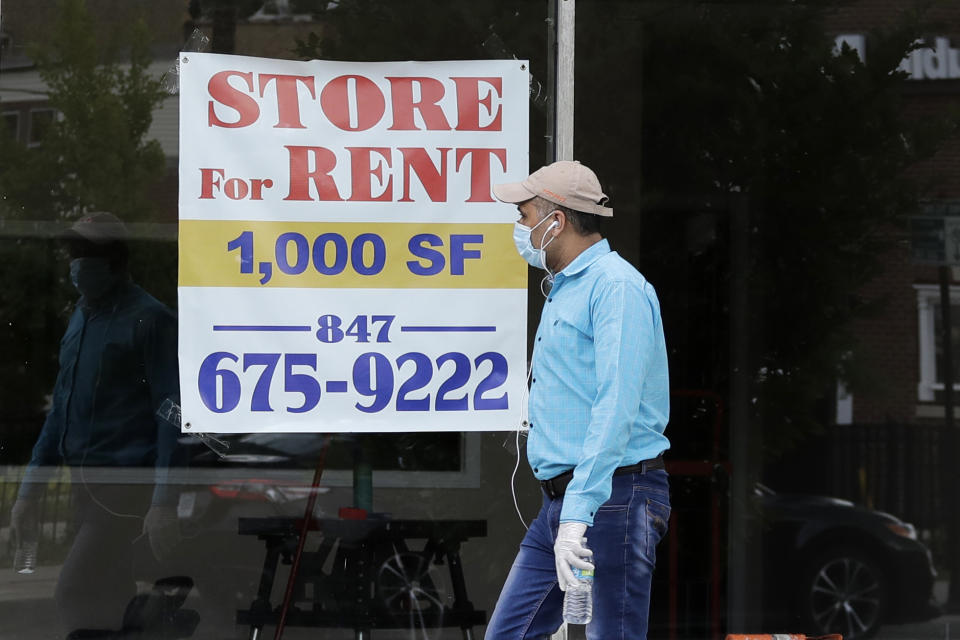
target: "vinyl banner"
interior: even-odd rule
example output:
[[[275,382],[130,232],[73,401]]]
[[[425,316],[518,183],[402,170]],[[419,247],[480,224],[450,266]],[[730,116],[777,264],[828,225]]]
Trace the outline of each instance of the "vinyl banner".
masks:
[[[493,199],[492,183],[522,180],[528,173],[528,74],[526,61],[392,62],[388,63],[300,62],[200,53],[180,53],[179,356],[184,430],[199,432],[361,432],[507,430],[517,428],[525,395],[526,351],[526,264],[517,254],[511,237],[516,210]]]

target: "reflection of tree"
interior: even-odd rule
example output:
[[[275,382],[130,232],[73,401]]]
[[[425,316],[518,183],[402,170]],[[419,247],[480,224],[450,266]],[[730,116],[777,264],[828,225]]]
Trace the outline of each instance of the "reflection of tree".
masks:
[[[896,69],[923,29],[917,17],[907,14],[897,26],[870,34],[865,64],[848,48],[838,55],[823,22],[832,3],[777,0],[765,3],[625,2],[586,3],[577,8],[577,54],[576,155],[603,176],[618,213],[609,232],[615,247],[632,242],[624,237],[643,231],[639,265],[657,287],[664,304],[675,386],[723,390],[728,383],[728,212],[733,199],[745,200],[750,216],[751,348],[757,401],[772,429],[766,442],[774,451],[817,426],[821,407],[839,376],[855,391],[861,383],[850,321],[876,309],[856,294],[878,272],[896,226],[915,209],[920,189],[904,169],[931,154],[957,124],[933,118],[915,122],[905,117],[901,95],[905,75]],[[297,47],[303,57],[360,60],[497,57],[479,46],[493,30],[520,57],[530,57],[535,76],[545,78],[543,4],[360,0],[341,0],[316,16],[323,28]],[[699,220],[670,214],[679,198],[682,213],[700,213]],[[642,225],[634,216],[643,204]],[[531,153],[531,166],[543,155]],[[541,130],[532,122],[532,139]]]
[[[94,210],[109,210],[127,221],[149,220],[155,211],[149,189],[165,174],[164,156],[158,142],[144,139],[162,95],[157,81],[146,74],[149,61],[147,27],[140,21],[117,40],[127,45],[129,57],[119,64],[105,34],[99,33],[82,0],[63,0],[58,6],[56,19],[43,42],[36,43],[30,53],[48,90],[49,105],[60,115],[51,125],[39,147],[27,149],[10,135],[0,135],[0,219],[9,223],[40,222],[34,229],[0,238],[0,255],[5,266],[0,277],[0,349],[5,354],[0,364],[0,406],[4,406],[4,422],[23,423],[28,432],[23,438],[32,439],[44,406],[43,394],[51,388],[56,370],[57,341],[69,313],[67,304],[77,296],[67,281],[65,264],[55,255],[53,243],[41,236],[52,227],[41,223],[62,222]],[[8,443],[17,437],[7,429]]]
[[[539,82],[545,81],[547,73],[543,52],[546,48],[545,3],[541,0],[516,0],[509,2],[462,0],[341,0],[330,2],[315,0],[296,0],[291,3],[296,12],[313,10],[319,28],[305,39],[297,39],[295,53],[302,58],[359,61],[500,59],[512,57],[529,60],[533,76]],[[540,110],[531,110],[531,163],[543,158],[543,139],[538,135],[544,128]]]
[[[914,17],[906,17],[899,26],[870,34],[865,64],[847,47],[837,56],[824,25],[824,11],[813,4],[777,2],[754,5],[680,3],[642,17],[643,71],[635,74],[643,89],[643,179],[649,211],[678,196],[703,197],[689,208],[709,213],[708,199],[713,201],[719,240],[710,249],[714,262],[694,263],[698,258],[669,240],[685,222],[667,214],[645,216],[645,256],[659,276],[658,288],[669,301],[672,289],[705,276],[689,271],[695,263],[714,269],[714,303],[693,300],[693,317],[687,317],[688,354],[713,354],[713,359],[691,365],[689,370],[714,371],[711,384],[724,386],[727,355],[722,342],[718,350],[716,324],[725,322],[728,279],[725,202],[743,199],[749,212],[751,351],[756,400],[769,427],[764,440],[774,452],[818,424],[818,406],[839,376],[857,389],[856,338],[851,331],[851,320],[873,310],[856,292],[879,272],[897,226],[916,208],[920,188],[904,171],[919,159],[930,156],[958,122],[933,119],[914,121],[905,116],[901,95],[905,75],[896,68],[922,29]]]
[[[8,204],[28,219],[50,219],[73,216],[84,210],[108,210],[128,221],[147,219],[153,208],[147,188],[160,178],[164,169],[163,153],[157,141],[144,139],[162,95],[157,81],[146,74],[149,61],[147,27],[141,22],[135,23],[125,35],[129,48],[129,57],[122,66],[113,61],[82,0],[63,0],[58,8],[56,21],[46,41],[36,44],[32,52],[42,79],[48,87],[49,105],[59,111],[60,117],[51,127],[39,149],[28,150],[7,140],[3,148],[1,178]]]
[[[541,59],[546,29],[542,22],[544,10],[541,0],[517,0],[513,2],[477,2],[469,0],[447,0],[443,2],[428,0],[340,0],[335,3],[326,3],[329,8],[318,14],[322,21],[323,29],[305,42],[298,43],[298,54],[304,57],[359,61],[480,59],[498,56],[484,50],[482,44],[494,31],[513,48],[512,53],[519,58]],[[301,10],[307,8],[311,2],[300,1]]]

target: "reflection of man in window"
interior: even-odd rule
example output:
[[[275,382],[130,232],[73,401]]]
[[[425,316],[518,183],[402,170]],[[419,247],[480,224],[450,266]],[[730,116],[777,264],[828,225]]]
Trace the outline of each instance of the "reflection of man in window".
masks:
[[[487,629],[487,639],[547,638],[561,626],[563,592],[575,578],[572,568],[595,571],[592,623],[587,626],[588,639],[646,638],[650,591],[656,544],[665,532],[670,510],[667,477],[661,455],[670,444],[663,434],[669,413],[667,358],[657,296],[652,286],[628,263],[612,251],[600,232],[600,220],[613,215],[594,173],[577,162],[558,162],[541,169],[520,183],[497,185],[493,193],[502,201],[517,204],[520,216],[513,235],[519,252],[532,266],[545,269],[553,286],[547,295],[534,345],[531,380],[528,459],[544,490],[543,506],[524,539]],[[581,542],[586,535],[590,551]]]
[[[154,412],[166,398],[178,398],[176,320],[172,311],[130,281],[127,269],[128,252],[126,227],[109,213],[96,213],[77,221],[63,239],[70,257],[70,277],[81,296],[60,344],[60,368],[52,395],[52,405],[28,464],[10,520],[18,538],[35,536],[42,490],[60,463],[70,467],[75,537],[60,574],[56,592],[57,606],[66,627],[77,637],[104,637],[121,626],[124,609],[136,592],[133,574],[133,542],[145,535],[158,560],[168,554],[179,540],[176,516],[177,495],[166,480],[176,447],[177,430],[158,421]],[[125,484],[118,484],[116,473],[118,467],[127,468]]]

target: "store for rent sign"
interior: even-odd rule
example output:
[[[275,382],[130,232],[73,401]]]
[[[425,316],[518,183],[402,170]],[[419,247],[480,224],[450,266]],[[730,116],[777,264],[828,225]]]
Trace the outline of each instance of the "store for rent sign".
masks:
[[[184,429],[213,432],[290,431],[413,431],[514,429],[519,422],[526,367],[526,265],[512,246],[514,212],[491,197],[493,182],[521,180],[528,172],[527,71],[524,61],[469,61],[414,63],[293,62],[211,54],[181,53],[179,304],[181,389]]]

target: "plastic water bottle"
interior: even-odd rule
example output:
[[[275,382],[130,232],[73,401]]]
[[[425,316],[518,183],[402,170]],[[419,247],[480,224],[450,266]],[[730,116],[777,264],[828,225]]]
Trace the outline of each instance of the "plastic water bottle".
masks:
[[[25,535],[19,542],[16,549],[14,559],[14,570],[19,574],[30,574],[34,573],[36,566],[38,543],[38,539],[26,539]]]
[[[594,570],[583,570],[572,566],[573,573],[576,579],[573,583],[568,584],[565,592],[563,606],[563,618],[566,623],[587,625],[592,619],[592,592],[594,580]],[[586,549],[586,538],[583,538],[583,545]]]

